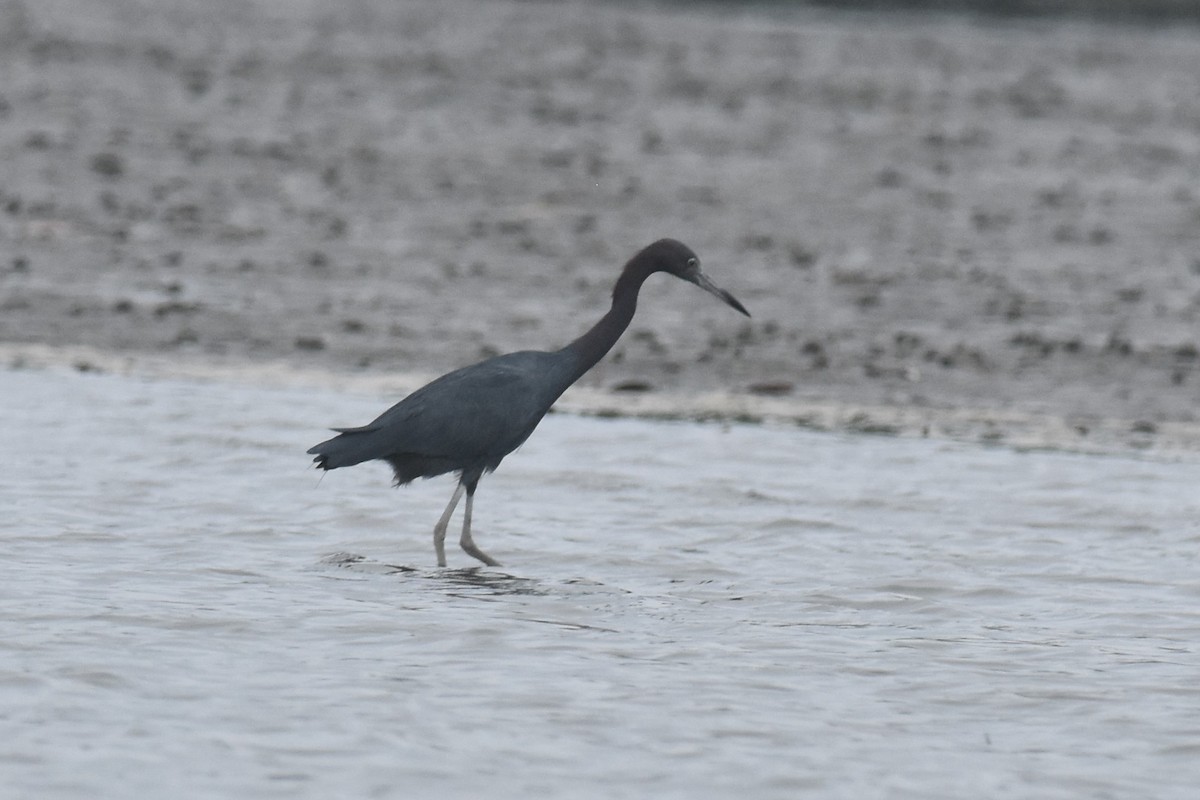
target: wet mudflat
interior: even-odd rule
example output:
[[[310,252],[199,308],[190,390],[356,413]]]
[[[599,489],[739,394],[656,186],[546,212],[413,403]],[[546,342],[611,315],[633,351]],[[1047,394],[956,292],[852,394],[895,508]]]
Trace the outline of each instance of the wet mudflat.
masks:
[[[0,770],[7,796],[436,797],[523,796],[790,797],[807,788],[827,797],[1189,797],[1200,778],[1200,580],[1195,569],[1200,515],[1197,461],[1031,452],[886,437],[819,434],[792,429],[550,417],[524,447],[481,484],[476,507],[476,540],[506,566],[479,570],[454,548],[449,570],[434,569],[430,530],[453,486],[444,478],[392,492],[385,467],[374,465],[317,476],[302,453],[330,423],[355,423],[377,412],[383,399],[337,393],[45,371],[0,372],[3,431],[0,670]]]
[[[679,287],[652,281],[630,335],[583,382],[593,388],[645,387],[653,393],[733,390],[800,402],[1053,414],[1092,430],[1104,418],[1164,439],[1171,423],[1197,424],[1200,305],[1200,27],[1091,25],[1070,18],[1034,23],[948,15],[842,15],[771,4],[542,3],[458,0],[345,0],[335,8],[286,0],[44,0],[0,5],[0,343],[98,346],[106,351],[379,372],[440,372],[500,352],[563,346],[602,313],[619,267],[640,247],[667,235],[695,248],[711,277],[746,303],[754,319],[733,321]]]

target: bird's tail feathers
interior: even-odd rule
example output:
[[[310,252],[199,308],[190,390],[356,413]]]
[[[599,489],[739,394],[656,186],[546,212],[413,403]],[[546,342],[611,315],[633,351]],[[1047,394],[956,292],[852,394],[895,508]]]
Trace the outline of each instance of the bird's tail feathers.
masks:
[[[309,449],[307,453],[314,456],[314,462],[319,469],[329,470],[353,465],[382,456],[376,438],[369,435],[375,430],[369,427],[359,428],[335,428],[339,435],[320,443]]]

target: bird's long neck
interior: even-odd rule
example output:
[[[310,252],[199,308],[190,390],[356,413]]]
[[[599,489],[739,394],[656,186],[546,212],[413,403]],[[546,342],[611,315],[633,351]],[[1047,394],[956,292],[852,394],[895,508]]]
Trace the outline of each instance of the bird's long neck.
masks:
[[[571,383],[578,379],[606,355],[630,324],[636,309],[638,294],[642,285],[653,270],[637,262],[629,262],[614,285],[611,309],[588,331],[565,347],[562,351],[572,353],[576,358],[576,367]]]

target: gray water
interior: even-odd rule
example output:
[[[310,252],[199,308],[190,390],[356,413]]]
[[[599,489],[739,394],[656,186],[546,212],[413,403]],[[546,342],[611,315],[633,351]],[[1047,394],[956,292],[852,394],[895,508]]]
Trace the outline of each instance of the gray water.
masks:
[[[328,425],[364,423],[391,398],[37,371],[0,374],[0,796],[27,798],[170,797],[541,797],[768,798],[1193,797],[1200,782],[1200,465],[776,429],[550,416],[522,450],[481,483],[476,505],[476,541],[506,566],[477,570],[452,541],[450,570],[435,569],[430,530],[454,486],[448,477],[393,491],[386,466],[374,464],[317,477],[304,453]]]

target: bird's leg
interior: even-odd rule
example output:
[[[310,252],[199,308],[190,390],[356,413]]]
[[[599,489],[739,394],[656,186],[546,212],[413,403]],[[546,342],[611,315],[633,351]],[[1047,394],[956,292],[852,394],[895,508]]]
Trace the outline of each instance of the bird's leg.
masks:
[[[475,485],[470,485],[467,489],[466,501],[462,534],[460,541],[460,545],[465,552],[489,566],[500,566],[498,562],[479,549],[474,543],[470,532],[473,506],[473,498]]]
[[[446,562],[444,547],[444,542],[449,521],[464,491],[464,485],[460,482],[444,512],[435,526],[433,534],[434,544],[438,567],[446,567]],[[468,494],[468,509],[470,498]]]

